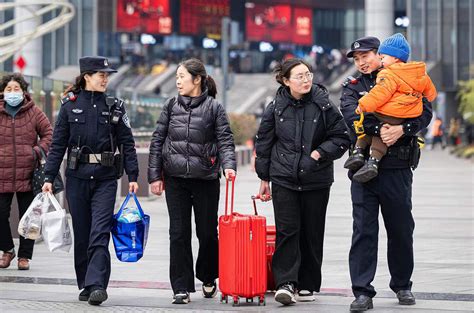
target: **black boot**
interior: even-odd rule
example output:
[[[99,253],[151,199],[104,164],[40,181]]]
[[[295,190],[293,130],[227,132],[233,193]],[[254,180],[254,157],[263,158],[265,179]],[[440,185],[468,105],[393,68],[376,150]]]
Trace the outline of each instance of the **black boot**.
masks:
[[[360,183],[364,183],[369,181],[378,175],[378,165],[379,161],[375,158],[374,157],[370,157],[363,167],[358,170],[353,176],[353,180]]]
[[[108,296],[106,290],[100,287],[95,287],[95,286],[91,288],[90,294],[88,299],[88,303],[91,305],[99,305],[103,302],[107,300]]]
[[[401,290],[396,293],[400,305],[412,305],[416,304],[416,301],[414,296],[410,290]]]
[[[352,150],[351,154],[344,164],[344,168],[346,168],[353,171],[356,171],[361,168],[364,164],[365,160],[364,149],[356,146],[354,150]]]
[[[373,309],[373,303],[372,298],[369,297],[365,295],[360,295],[351,303],[350,307],[350,311],[353,312],[360,312],[365,311],[371,309]]]

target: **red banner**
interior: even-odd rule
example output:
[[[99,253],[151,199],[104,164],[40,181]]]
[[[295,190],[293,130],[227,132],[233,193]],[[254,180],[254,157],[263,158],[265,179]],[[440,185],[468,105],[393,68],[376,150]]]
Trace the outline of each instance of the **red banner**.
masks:
[[[221,18],[230,16],[230,0],[180,0],[180,33],[192,35],[204,35],[216,39],[220,39],[221,33]]]
[[[117,31],[146,33],[153,34],[171,34],[172,30],[172,20],[170,16],[170,11],[169,0],[117,0]]]
[[[255,4],[246,8],[246,36],[248,41],[260,41],[292,43],[303,45],[310,45],[313,43],[312,32],[312,9],[293,7],[289,5],[282,5],[268,6],[260,4]]]

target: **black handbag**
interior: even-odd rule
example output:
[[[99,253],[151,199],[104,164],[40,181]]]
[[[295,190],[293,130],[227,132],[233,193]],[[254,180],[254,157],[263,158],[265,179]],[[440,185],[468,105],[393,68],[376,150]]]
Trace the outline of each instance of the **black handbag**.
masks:
[[[45,178],[45,174],[44,172],[46,160],[46,155],[43,149],[38,145],[41,156],[41,160],[37,160],[37,153],[33,150],[35,162],[35,167],[33,172],[32,187],[34,195],[41,193]],[[58,172],[58,174],[54,180],[53,185],[53,194],[59,193],[64,190],[64,184],[61,176]]]

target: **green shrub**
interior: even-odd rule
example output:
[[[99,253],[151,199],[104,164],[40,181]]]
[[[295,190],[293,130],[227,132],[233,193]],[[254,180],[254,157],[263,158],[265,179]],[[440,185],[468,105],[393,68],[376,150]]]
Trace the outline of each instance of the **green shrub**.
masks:
[[[458,95],[459,101],[459,111],[462,115],[464,120],[474,124],[474,80],[468,80],[470,81],[460,82],[459,85]]]
[[[229,116],[230,122],[230,126],[234,136],[234,140],[236,145],[241,145],[246,143],[246,141],[253,139],[257,131],[258,126],[257,121],[254,115],[248,114],[242,114],[230,113]]]

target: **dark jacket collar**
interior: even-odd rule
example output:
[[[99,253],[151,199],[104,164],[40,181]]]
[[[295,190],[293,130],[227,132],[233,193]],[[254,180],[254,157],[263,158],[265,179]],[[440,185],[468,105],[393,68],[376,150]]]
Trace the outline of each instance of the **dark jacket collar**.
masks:
[[[178,95],[178,103],[179,103],[186,108],[193,108],[197,107],[208,98],[208,91],[206,88],[202,93],[202,94],[196,97],[190,97],[186,96]]]
[[[85,89],[81,90],[79,94],[87,100],[91,100],[92,98],[95,100],[102,99],[100,98],[104,97],[105,93],[96,91],[92,91],[84,90]]]

